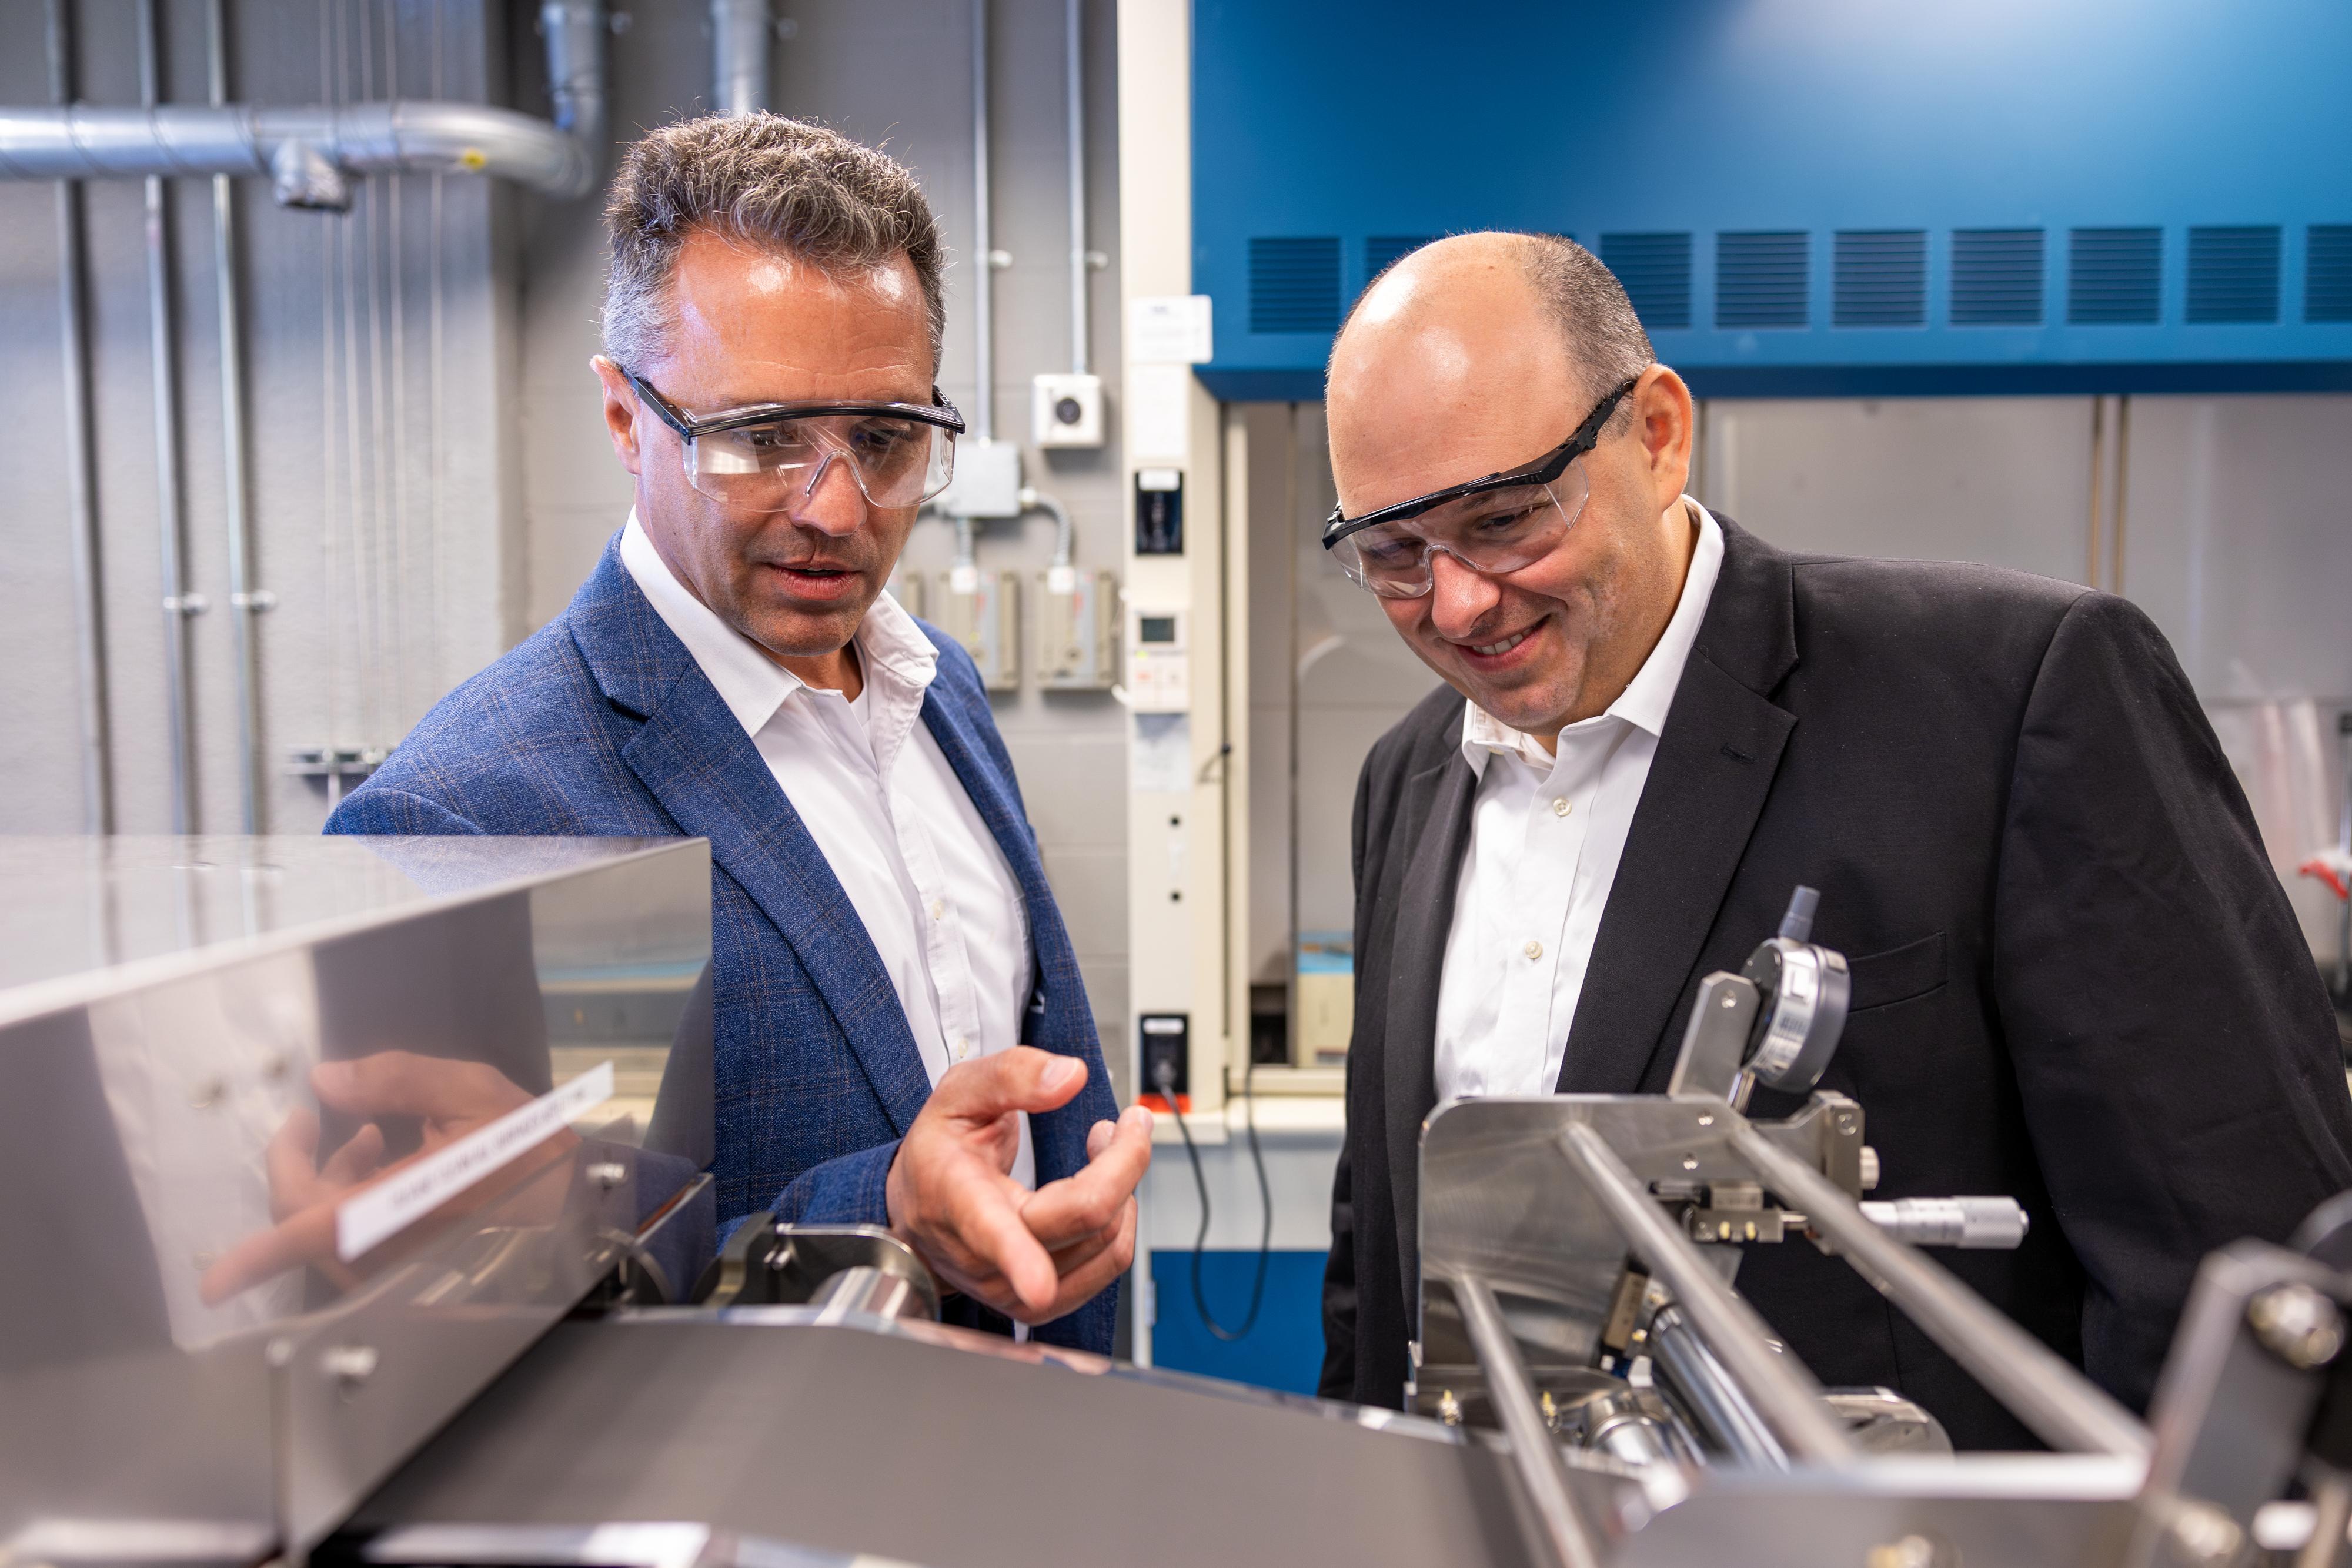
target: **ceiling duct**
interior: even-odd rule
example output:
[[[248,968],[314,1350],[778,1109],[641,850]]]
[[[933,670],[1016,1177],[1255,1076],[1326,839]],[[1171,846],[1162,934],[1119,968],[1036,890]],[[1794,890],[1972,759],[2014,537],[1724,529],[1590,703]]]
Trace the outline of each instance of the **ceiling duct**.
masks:
[[[283,108],[244,105],[124,107],[0,107],[0,179],[58,180],[267,175],[284,204],[340,210],[349,205],[349,176],[389,172],[472,172],[509,179],[551,197],[572,198],[589,193],[598,182],[604,131],[604,41],[607,26],[603,0],[547,0],[541,12],[554,122],[489,106],[423,100]]]

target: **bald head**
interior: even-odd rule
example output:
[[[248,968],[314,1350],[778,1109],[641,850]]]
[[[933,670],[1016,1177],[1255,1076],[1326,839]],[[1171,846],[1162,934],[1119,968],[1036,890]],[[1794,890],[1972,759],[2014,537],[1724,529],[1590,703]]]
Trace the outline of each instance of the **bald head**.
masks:
[[[1336,340],[1326,382],[1336,468],[1344,473],[1360,466],[1342,461],[1341,447],[1360,434],[1381,443],[1384,470],[1408,485],[1423,471],[1399,472],[1397,441],[1407,429],[1446,429],[1453,459],[1432,454],[1442,467],[1460,467],[1463,457],[1451,434],[1465,427],[1513,432],[1530,412],[1565,434],[1604,392],[1655,361],[1652,347],[1620,285],[1597,258],[1574,242],[1550,235],[1484,231],[1441,239],[1410,253],[1384,271],[1360,298]],[[1528,459],[1560,439],[1557,434],[1536,447],[1489,467],[1444,473],[1423,485],[1383,498],[1340,496],[1351,513]]]

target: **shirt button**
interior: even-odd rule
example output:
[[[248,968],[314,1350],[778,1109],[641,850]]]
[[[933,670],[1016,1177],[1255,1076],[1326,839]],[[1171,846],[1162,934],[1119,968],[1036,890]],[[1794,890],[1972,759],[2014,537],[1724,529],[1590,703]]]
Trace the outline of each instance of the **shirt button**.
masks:
[[[956,1042],[955,1051],[956,1060],[960,1061],[968,1058],[970,1051],[969,1042],[967,1038],[959,1037]]]
[[[943,899],[935,898],[931,903],[929,908],[930,916],[935,920],[943,918],[946,906]]]
[[[1542,956],[1543,948],[1542,944],[1536,940],[1528,940],[1522,950],[1529,960],[1538,959]]]
[[[1552,808],[1556,816],[1564,817],[1570,814],[1572,809],[1572,802],[1565,797],[1554,799]]]

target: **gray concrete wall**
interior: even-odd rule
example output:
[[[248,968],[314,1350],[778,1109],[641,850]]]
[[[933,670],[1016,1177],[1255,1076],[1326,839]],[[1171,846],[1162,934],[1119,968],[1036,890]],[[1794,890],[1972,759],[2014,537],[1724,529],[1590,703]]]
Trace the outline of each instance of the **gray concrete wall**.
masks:
[[[508,645],[520,627],[504,607],[517,529],[502,504],[510,413],[497,349],[512,307],[494,261],[499,193],[476,179],[410,177],[365,181],[348,215],[279,210],[256,183],[237,185],[255,581],[278,600],[255,623],[262,657],[263,826],[283,831],[314,831],[329,808],[325,785],[288,772],[289,750],[304,745],[383,746],[395,741],[446,686]],[[14,744],[0,752],[0,831],[79,831],[89,808],[78,759],[79,695],[67,495],[57,197],[53,185],[0,185],[0,461],[11,479],[0,512],[10,611],[0,618],[0,655],[20,696]],[[172,827],[154,392],[142,183],[87,186],[85,234],[113,821],[122,831],[160,831]],[[242,811],[226,514],[219,323],[210,182],[167,182],[186,585],[210,606],[189,623],[197,829],[237,831]],[[231,5],[230,93],[241,99],[287,104],[405,95],[493,101],[499,49],[476,0],[444,5]],[[139,101],[134,5],[79,0],[78,96],[103,105]],[[0,8],[0,101],[47,103],[42,6]],[[177,0],[164,8],[163,62],[167,100],[205,101],[204,6]]]

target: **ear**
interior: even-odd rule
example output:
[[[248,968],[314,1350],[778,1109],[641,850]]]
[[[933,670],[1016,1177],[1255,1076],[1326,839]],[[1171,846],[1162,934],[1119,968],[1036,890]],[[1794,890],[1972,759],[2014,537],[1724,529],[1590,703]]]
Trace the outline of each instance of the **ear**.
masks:
[[[1662,512],[1675,502],[1685,491],[1690,472],[1696,422],[1693,398],[1685,382],[1669,367],[1655,363],[1643,372],[1629,398],[1634,408],[1634,429],[1651,480],[1655,507]]]
[[[593,356],[590,362],[602,385],[604,413],[614,451],[624,467],[635,476],[640,472],[641,460],[638,430],[640,408],[634,391],[617,365],[604,355]]]

